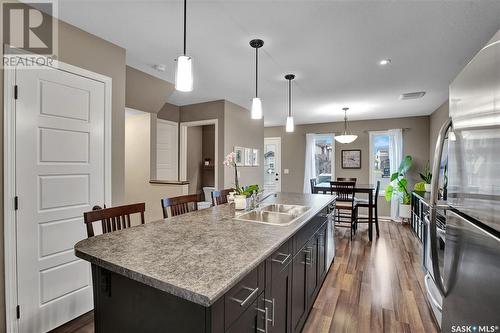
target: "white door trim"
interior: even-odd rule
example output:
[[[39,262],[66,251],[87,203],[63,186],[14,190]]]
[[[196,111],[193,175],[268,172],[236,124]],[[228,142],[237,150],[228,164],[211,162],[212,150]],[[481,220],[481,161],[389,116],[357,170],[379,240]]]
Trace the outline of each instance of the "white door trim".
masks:
[[[188,127],[208,125],[215,125],[215,139],[214,178],[214,183],[216,188],[220,187],[219,186],[218,179],[219,174],[218,169],[218,157],[219,159],[218,150],[218,119],[209,119],[205,120],[186,122],[181,122],[179,127],[180,137],[180,155],[179,176],[179,180],[185,181],[187,177],[187,131]]]
[[[15,226],[16,216],[14,204],[16,168],[15,163],[15,126],[15,105],[14,92],[16,69],[4,67],[4,74],[4,195],[4,248],[5,290],[6,332],[18,332],[17,306],[18,302],[17,295],[17,283],[16,230]],[[112,78],[58,61],[52,60],[52,67],[59,70],[89,78],[103,83],[105,88],[105,104],[104,108],[105,134],[104,160],[105,166],[105,204],[111,207],[111,122],[112,118],[111,113]],[[28,56],[17,55],[16,58],[25,58]]]

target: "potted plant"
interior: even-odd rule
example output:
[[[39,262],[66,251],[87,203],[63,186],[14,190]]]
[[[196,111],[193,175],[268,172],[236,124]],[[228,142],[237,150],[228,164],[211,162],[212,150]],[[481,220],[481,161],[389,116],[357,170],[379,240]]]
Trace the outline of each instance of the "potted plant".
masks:
[[[234,197],[235,209],[246,209],[247,205],[247,200],[254,192],[259,193],[259,185],[252,185],[245,187],[240,187],[239,183],[237,167],[235,160],[235,153],[231,151],[225,158],[223,164],[230,167],[234,167],[234,171],[235,171],[234,175],[235,179],[234,183],[235,187],[235,193]]]
[[[425,192],[430,192],[431,190],[431,186],[432,174],[430,169],[429,162],[428,162],[425,167],[423,172],[418,174],[420,175],[420,177],[424,183]]]
[[[410,218],[410,205],[411,197],[410,193],[407,188],[408,184],[408,180],[405,177],[412,165],[412,156],[406,156],[400,164],[398,171],[393,173],[390,179],[391,183],[387,187],[385,191],[385,197],[387,201],[391,201],[393,198],[397,198],[400,202],[399,213],[400,218]]]

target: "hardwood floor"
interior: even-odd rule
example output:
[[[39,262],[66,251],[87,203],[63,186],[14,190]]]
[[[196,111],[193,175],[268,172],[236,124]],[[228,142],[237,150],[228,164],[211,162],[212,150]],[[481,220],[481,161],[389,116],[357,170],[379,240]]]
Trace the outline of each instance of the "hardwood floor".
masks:
[[[303,332],[308,333],[333,332],[438,332],[426,300],[422,269],[421,244],[411,232],[409,227],[397,223],[380,221],[380,237],[372,242],[368,242],[367,227],[360,226],[353,242],[349,242],[349,229],[338,228],[336,232],[336,254],[334,263],[330,270],[306,323]]]
[[[367,225],[360,225],[354,240],[350,242],[348,229],[338,228],[336,232],[336,254],[334,263],[329,272],[303,330],[304,333],[338,332],[358,333],[369,332],[422,332],[429,333],[438,331],[435,325],[426,300],[423,279],[421,252],[421,244],[411,233],[410,228],[397,223],[380,221],[380,238],[375,238],[371,244],[368,240]],[[93,314],[90,312],[56,329],[51,333],[93,333]]]

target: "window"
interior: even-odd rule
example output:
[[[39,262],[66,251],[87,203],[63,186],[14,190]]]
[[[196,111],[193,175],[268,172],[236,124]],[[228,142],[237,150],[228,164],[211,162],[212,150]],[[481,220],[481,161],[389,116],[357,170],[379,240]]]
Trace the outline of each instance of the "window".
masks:
[[[314,149],[315,165],[315,174],[318,179],[318,182],[329,181],[332,179],[334,162],[334,140],[332,134],[317,134],[314,141],[315,143]]]
[[[386,188],[390,182],[391,173],[390,142],[391,134],[387,131],[382,132],[370,132],[370,183],[374,184],[378,181],[380,181],[380,194],[384,194]]]

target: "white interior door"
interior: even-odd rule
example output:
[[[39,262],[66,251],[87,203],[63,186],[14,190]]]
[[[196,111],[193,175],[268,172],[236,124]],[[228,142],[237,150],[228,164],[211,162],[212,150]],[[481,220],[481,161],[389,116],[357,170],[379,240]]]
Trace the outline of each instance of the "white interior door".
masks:
[[[264,191],[273,191],[277,192],[281,191],[281,137],[270,137],[268,138],[264,138]]]
[[[156,178],[159,180],[178,180],[178,123],[157,119],[157,125],[156,158]]]
[[[105,198],[105,83],[53,68],[35,70],[20,69],[15,72],[20,97],[16,100],[16,194],[19,198],[19,208],[16,215],[17,237],[18,300],[20,308],[19,332],[45,332],[93,309],[90,264],[74,256],[74,244],[87,236],[83,221],[83,212],[91,209],[94,204],[103,205]]]

